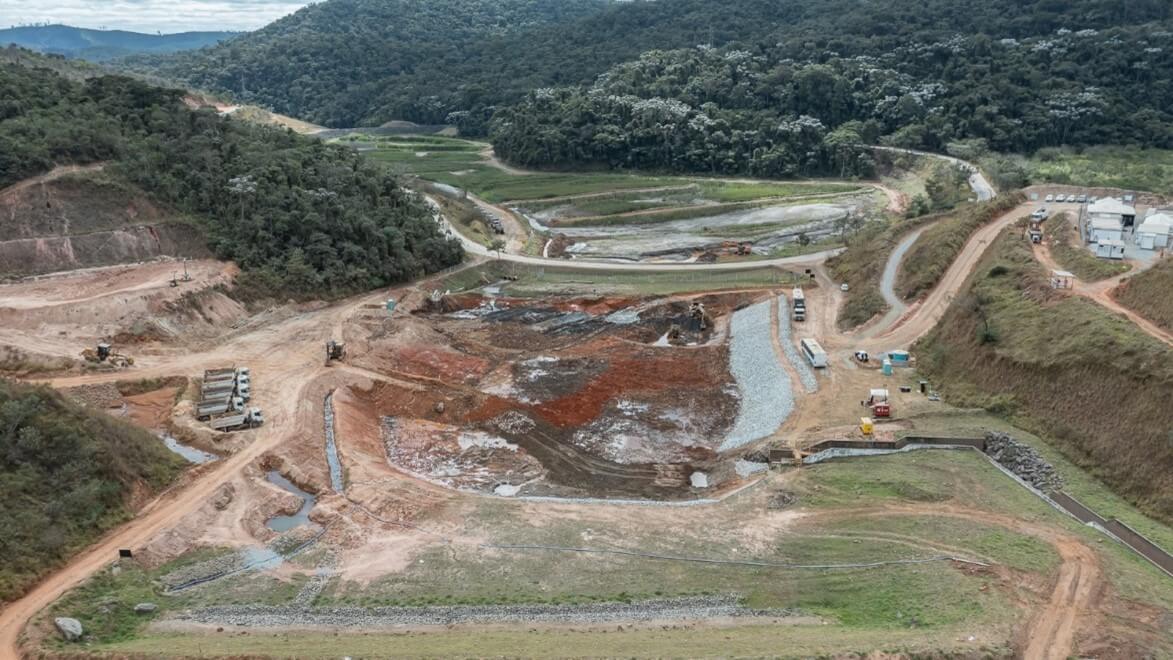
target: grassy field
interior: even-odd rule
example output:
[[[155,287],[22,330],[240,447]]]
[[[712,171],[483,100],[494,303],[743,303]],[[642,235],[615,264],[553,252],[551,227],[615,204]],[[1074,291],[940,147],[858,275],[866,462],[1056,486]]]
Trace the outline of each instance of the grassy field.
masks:
[[[1132,266],[1125,263],[1098,258],[1084,247],[1068,213],[1062,213],[1048,219],[1043,223],[1045,236],[1051,253],[1058,264],[1081,280],[1087,282],[1095,282],[1127,272]]]
[[[1021,194],[1008,194],[986,203],[964,205],[944,215],[942,219],[924,231],[904,257],[896,280],[895,291],[903,300],[913,300],[931,290],[940,280],[961,251],[971,235],[981,227],[1022,202],[1024,198]]]
[[[1114,293],[1117,301],[1152,321],[1167,331],[1173,332],[1173,256],[1165,258],[1149,269],[1127,279]]]
[[[1173,194],[1173,151],[1122,147],[1092,147],[1078,152],[1068,149],[1043,149],[1027,161],[1032,181],[1039,183],[1054,183],[1093,187],[1106,187],[1155,192],[1161,194]]]
[[[967,292],[959,296],[937,328],[918,344],[919,368],[930,376],[949,400],[963,406],[979,406],[1011,417],[1022,427],[1046,433],[1071,461],[1085,468],[1154,517],[1166,523],[1173,519],[1173,449],[1167,431],[1173,427],[1173,409],[1166,404],[1173,398],[1173,351],[1091,300],[1064,296],[1050,289],[1045,274],[1021,236],[1022,227],[1012,227],[999,236],[972,278]]]
[[[394,643],[397,653],[443,655],[453,653],[558,654],[570,638],[602,654],[670,655],[688,639],[690,655],[728,655],[731,648],[761,651],[763,642],[782,653],[825,654],[864,649],[933,651],[982,648],[1003,652],[1022,616],[1002,589],[989,589],[990,575],[960,570],[945,562],[872,569],[801,570],[739,565],[699,564],[632,557],[546,551],[486,550],[478,544],[502,542],[632,549],[683,556],[764,560],[794,563],[833,563],[928,557],[959,552],[1049,581],[1059,561],[1053,549],[1036,539],[1011,530],[933,514],[932,504],[954,504],[1052,524],[1095,543],[1115,588],[1125,597],[1160,607],[1173,607],[1173,586],[1115,544],[1100,544],[1096,533],[1064,517],[995,470],[980,455],[965,451],[923,451],[908,454],[829,462],[798,471],[784,471],[714,507],[687,510],[634,507],[617,517],[613,507],[577,508],[569,515],[545,515],[536,523],[532,504],[482,497],[468,501],[461,536],[478,540],[424,548],[405,570],[367,584],[332,582],[318,599],[318,606],[607,602],[685,595],[736,594],[750,607],[786,610],[808,618],[762,626],[756,621],[672,628],[670,636],[659,627],[624,626],[625,633],[588,626],[523,631],[462,629],[400,634],[293,633],[236,635],[146,632],[145,624],[179,610],[212,604],[288,602],[304,582],[302,577],[279,581],[262,574],[245,574],[175,596],[163,596],[155,579],[176,564],[151,572],[132,567],[115,576],[106,571],[53,607],[49,615],[81,615],[95,635],[90,649],[97,652],[161,654],[289,654],[305,657],[363,653],[371,642]],[[779,527],[765,500],[779,488],[794,494],[801,515]],[[875,513],[888,504],[929,506],[925,515]],[[161,612],[146,617],[129,614],[134,602],[159,602]],[[303,555],[296,564],[311,572],[313,559]],[[215,550],[196,553],[184,562],[208,558]],[[981,630],[978,647],[964,640]],[[51,639],[51,649],[66,646]]]

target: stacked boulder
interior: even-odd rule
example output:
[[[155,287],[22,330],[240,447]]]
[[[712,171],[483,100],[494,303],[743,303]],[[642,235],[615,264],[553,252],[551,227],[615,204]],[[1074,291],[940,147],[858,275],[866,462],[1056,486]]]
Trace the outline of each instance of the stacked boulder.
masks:
[[[1054,492],[1062,489],[1063,483],[1061,478],[1054,468],[1032,448],[1015,440],[1008,434],[996,432],[987,432],[985,453],[998,463],[1034,487],[1044,492]]]

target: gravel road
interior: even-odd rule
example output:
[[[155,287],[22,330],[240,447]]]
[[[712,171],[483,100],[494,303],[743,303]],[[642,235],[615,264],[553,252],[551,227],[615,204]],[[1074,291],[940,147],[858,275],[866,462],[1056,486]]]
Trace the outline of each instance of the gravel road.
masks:
[[[810,394],[818,391],[818,383],[816,375],[812,369],[795,346],[792,340],[792,329],[790,321],[791,307],[785,295],[779,295],[779,338],[784,352],[797,373],[805,391]]]

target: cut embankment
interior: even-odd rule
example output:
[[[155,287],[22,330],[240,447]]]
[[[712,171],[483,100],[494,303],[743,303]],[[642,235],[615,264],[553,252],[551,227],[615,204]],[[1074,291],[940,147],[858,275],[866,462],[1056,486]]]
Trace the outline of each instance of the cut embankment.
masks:
[[[780,363],[773,347],[772,308],[770,301],[764,301],[735,312],[731,320],[730,367],[740,394],[740,406],[733,426],[718,451],[734,449],[770,435],[781,425],[793,410],[794,402],[788,374]]]
[[[151,201],[144,191],[104,173],[87,172],[68,174],[26,185],[18,184],[0,194],[0,215],[10,218],[0,239],[0,276],[18,276],[142,261],[162,256],[209,257],[203,234],[176,214]]]
[[[1112,293],[1117,302],[1151,321],[1167,332],[1173,333],[1173,256],[1167,256],[1150,269],[1129,278]]]
[[[1074,462],[1092,472],[1145,511],[1165,521],[1173,520],[1173,448],[1167,440],[1173,421],[1173,351],[1090,300],[1054,292],[1017,227],[1002,232],[938,326],[917,345],[919,368],[936,382],[951,402],[966,406],[979,406],[1012,417],[1015,423],[1043,435]]]

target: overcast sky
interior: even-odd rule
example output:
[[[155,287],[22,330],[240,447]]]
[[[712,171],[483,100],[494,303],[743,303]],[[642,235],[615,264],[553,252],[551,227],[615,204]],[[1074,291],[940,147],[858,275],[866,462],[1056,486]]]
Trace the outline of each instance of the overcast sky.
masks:
[[[0,28],[37,23],[57,23],[93,28],[121,29],[153,33],[159,31],[166,33],[199,30],[253,30],[311,3],[307,1],[287,0],[0,0]]]

